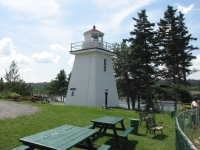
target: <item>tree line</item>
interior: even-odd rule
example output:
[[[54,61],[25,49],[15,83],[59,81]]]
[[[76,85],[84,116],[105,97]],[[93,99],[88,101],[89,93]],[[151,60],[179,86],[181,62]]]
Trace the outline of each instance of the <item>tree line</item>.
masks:
[[[53,79],[48,83],[41,83],[43,84],[36,83],[38,84],[32,83],[27,83],[22,79],[20,78],[19,69],[17,66],[17,63],[14,59],[8,69],[9,70],[5,69],[6,73],[3,80],[3,78],[1,78],[0,85],[0,97],[5,98],[9,98],[13,92],[14,93],[15,93],[22,96],[29,96],[33,95],[42,96],[47,96],[48,94],[48,97],[53,96],[60,96],[61,98],[61,102],[64,102],[64,98],[66,95],[68,87],[70,76],[70,74],[67,76],[64,70],[60,70],[55,79]],[[5,82],[4,80],[5,78]]]

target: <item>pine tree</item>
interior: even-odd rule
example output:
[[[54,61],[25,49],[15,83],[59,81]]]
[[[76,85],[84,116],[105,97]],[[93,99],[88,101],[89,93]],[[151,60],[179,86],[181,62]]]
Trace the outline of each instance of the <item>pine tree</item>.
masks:
[[[171,80],[175,84],[181,84],[186,86],[186,77],[187,75],[192,73],[192,72],[189,68],[192,64],[191,65],[191,60],[197,58],[190,53],[193,50],[198,49],[198,48],[188,44],[192,40],[196,40],[196,38],[192,38],[190,34],[189,35],[186,27],[185,27],[183,15],[181,12],[177,17],[176,14],[177,10],[172,7],[173,6],[168,6],[166,11],[164,13],[164,18],[159,20],[161,21],[158,23],[157,39],[158,37],[160,49],[159,53],[160,59],[160,63],[164,68],[162,69],[162,73],[161,77],[167,80]]]
[[[60,70],[60,72],[59,72],[54,80],[51,80],[51,81],[47,89],[48,89],[50,95],[60,95],[61,99],[61,102],[64,102],[64,97],[65,97],[67,93],[68,83],[69,85],[70,73],[68,78],[64,70]]]
[[[133,19],[136,23],[136,25],[134,25],[135,29],[131,32],[130,33],[133,37],[128,39],[127,41],[130,42],[130,46],[132,51],[131,53],[129,65],[130,78],[134,81],[134,85],[137,90],[138,104],[138,108],[140,108],[140,98],[144,98],[148,104],[152,103],[152,87],[157,79],[157,72],[158,70],[157,65],[157,61],[156,57],[158,52],[158,48],[156,44],[155,33],[152,28],[156,25],[154,23],[150,23],[146,14],[146,10],[141,10],[141,11],[138,15],[138,20],[137,18],[133,18]]]

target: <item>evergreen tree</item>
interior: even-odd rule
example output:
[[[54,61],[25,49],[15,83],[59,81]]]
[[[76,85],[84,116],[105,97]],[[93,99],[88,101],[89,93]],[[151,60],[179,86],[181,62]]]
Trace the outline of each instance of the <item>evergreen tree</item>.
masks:
[[[138,107],[140,110],[140,100],[141,98],[145,99],[148,105],[153,102],[152,101],[152,87],[157,79],[158,68],[157,67],[157,61],[156,57],[158,52],[158,48],[156,44],[155,32],[153,31],[154,23],[150,23],[146,14],[146,10],[141,10],[141,11],[138,15],[138,20],[137,18],[133,18],[134,21],[136,21],[136,25],[134,25],[135,29],[131,32],[130,33],[133,37],[128,39],[126,41],[130,42],[131,54],[128,67],[130,77],[134,83],[134,88],[137,92],[138,103]]]
[[[3,81],[3,78],[1,78],[0,81],[0,92],[3,91],[5,85]]]
[[[186,28],[184,22],[183,14],[181,13],[180,12],[178,16],[176,16],[176,11],[178,11],[171,6],[168,6],[167,10],[164,13],[164,18],[159,20],[161,21],[158,24],[157,39],[158,37],[160,49],[159,55],[160,57],[160,63],[163,67],[161,77],[165,79],[170,80],[175,84],[181,84],[186,86],[187,85],[186,80],[186,76],[192,73],[192,72],[189,68],[192,64],[191,65],[191,60],[196,58],[196,57],[192,55],[191,51],[199,48],[193,46],[188,43],[192,40],[196,40],[196,38],[191,37]]]
[[[52,79],[48,87],[49,94],[52,95],[52,94],[55,95],[60,95],[61,99],[61,102],[64,102],[64,97],[65,97],[67,93],[68,83],[69,85],[70,74],[67,78],[65,71],[64,70],[60,70],[60,71],[57,75],[57,76],[53,81]]]

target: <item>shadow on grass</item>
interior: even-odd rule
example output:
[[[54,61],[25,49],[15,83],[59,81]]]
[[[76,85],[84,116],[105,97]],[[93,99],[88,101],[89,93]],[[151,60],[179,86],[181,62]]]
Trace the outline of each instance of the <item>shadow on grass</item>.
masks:
[[[158,134],[151,139],[162,140],[163,140],[167,138],[169,136],[162,134],[164,135],[160,134]]]
[[[144,134],[137,133],[139,134],[133,134],[131,135],[138,136],[147,136]]]
[[[163,140],[167,138],[169,136],[162,134],[164,135],[160,134],[156,134],[156,136],[152,136],[154,137],[151,139],[162,140]],[[144,137],[152,135],[155,135],[151,133],[152,134],[147,134],[146,136],[145,134],[141,134],[139,133],[137,134],[132,134],[136,136],[141,136],[142,137],[143,136]],[[147,137],[147,138],[151,138],[152,137]]]
[[[111,145],[111,146],[110,150],[134,150],[135,149],[137,144],[138,144],[138,141],[133,140],[119,139],[120,145],[121,145],[121,149],[119,148],[114,138],[108,138],[110,139],[106,141],[105,144],[107,145]]]
[[[138,141],[134,140],[129,140],[118,138],[120,139],[118,139],[121,146],[121,149],[119,148],[117,143],[116,142],[115,138],[113,137],[108,137],[108,140],[104,143],[102,144],[106,145],[110,145],[111,146],[109,150],[133,150],[135,149],[137,144],[138,144]],[[96,136],[92,138],[92,142],[96,141],[97,140],[105,137],[106,136],[99,134],[101,135],[96,135]]]

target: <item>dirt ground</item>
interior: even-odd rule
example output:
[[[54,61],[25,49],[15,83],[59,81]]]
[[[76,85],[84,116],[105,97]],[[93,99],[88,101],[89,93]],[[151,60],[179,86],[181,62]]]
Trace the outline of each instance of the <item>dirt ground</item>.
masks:
[[[0,100],[0,120],[2,120],[6,118],[15,118],[22,115],[29,115],[34,113],[38,111],[40,109],[37,107],[25,104],[21,104],[18,102],[6,101]]]

